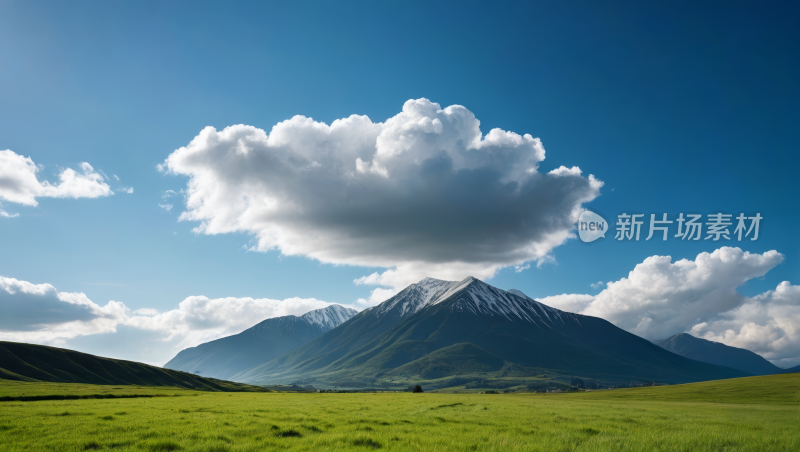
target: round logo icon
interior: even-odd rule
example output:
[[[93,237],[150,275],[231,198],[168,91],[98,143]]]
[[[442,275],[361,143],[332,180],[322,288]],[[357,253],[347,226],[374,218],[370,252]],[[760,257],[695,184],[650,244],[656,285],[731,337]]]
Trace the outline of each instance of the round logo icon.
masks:
[[[608,228],[607,222],[599,215],[588,210],[584,210],[579,216],[578,225],[579,238],[584,242],[592,242],[602,237],[604,238]]]

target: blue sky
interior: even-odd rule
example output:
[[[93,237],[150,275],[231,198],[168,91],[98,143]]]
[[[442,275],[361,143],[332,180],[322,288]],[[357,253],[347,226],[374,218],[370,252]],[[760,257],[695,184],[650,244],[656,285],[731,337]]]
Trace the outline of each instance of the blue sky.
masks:
[[[598,197],[584,205],[613,223],[619,213],[668,213],[672,220],[681,212],[762,214],[760,237],[756,242],[666,241],[615,242],[610,237],[588,245],[574,239],[552,249],[554,260],[516,273],[514,266],[500,270],[487,282],[504,289],[517,288],[533,297],[600,293],[589,284],[620,280],[649,256],[668,255],[675,261],[730,245],[758,255],[775,249],[785,257],[765,272],[736,286],[748,298],[776,288],[783,280],[800,285],[800,246],[794,231],[800,222],[795,193],[799,37],[796,5],[748,2],[645,2],[418,3],[206,2],[7,2],[0,5],[0,146],[43,166],[37,177],[55,183],[61,171],[87,162],[106,175],[114,195],[88,199],[37,198],[38,207],[1,200],[3,210],[19,216],[0,219],[0,276],[53,286],[60,292],[81,293],[100,306],[113,299],[132,309],[171,310],[187,297],[311,298],[348,305],[376,288],[353,281],[387,267],[324,264],[310,257],[248,250],[258,241],[246,232],[206,235],[192,232],[198,221],[177,221],[186,206],[181,195],[164,200],[166,190],[185,191],[189,178],[155,168],[209,126],[251,125],[269,132],[275,124],[301,114],[327,124],[357,113],[380,123],[398,114],[407,100],[426,98],[442,106],[461,105],[476,115],[484,135],[494,128],[540,138],[547,153],[539,172],[575,166],[605,182]],[[81,347],[95,351],[98,343],[84,338]],[[169,213],[158,204],[174,204]]]

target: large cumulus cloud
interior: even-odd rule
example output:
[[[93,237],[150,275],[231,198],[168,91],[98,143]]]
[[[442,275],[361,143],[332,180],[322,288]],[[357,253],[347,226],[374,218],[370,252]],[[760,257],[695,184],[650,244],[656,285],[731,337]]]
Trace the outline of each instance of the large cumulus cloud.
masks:
[[[494,129],[484,136],[473,113],[458,104],[444,109],[426,99],[406,101],[402,112],[380,124],[355,114],[327,125],[299,115],[274,126],[270,132],[241,124],[218,131],[208,126],[185,147],[175,150],[160,167],[172,173],[190,176],[186,192],[186,209],[180,219],[200,222],[195,231],[206,234],[245,232],[257,237],[256,250],[278,249],[285,255],[307,256],[325,263],[383,267],[390,270],[363,278],[360,282],[401,288],[426,276],[457,279],[470,275],[487,278],[503,267],[549,258],[552,249],[568,239],[582,204],[597,198],[602,182],[576,168],[561,167],[545,174],[537,170],[546,154],[539,138]]]
[[[2,150],[0,154],[0,199],[14,203],[31,206],[38,206],[37,197],[71,198],[94,198],[112,195],[113,191],[105,181],[105,177],[94,169],[90,164],[85,162],[80,164],[80,172],[69,168],[63,169],[59,174],[59,181],[56,185],[46,181],[39,181],[37,174],[41,169],[30,157],[25,157],[10,150]],[[0,215],[10,217],[15,215],[0,210]]]
[[[135,350],[128,350],[125,356],[115,356],[161,365],[182,349],[243,331],[264,319],[288,315],[301,315],[312,310],[327,307],[329,303],[314,299],[291,298],[283,300],[229,297],[212,299],[202,296],[187,297],[174,309],[161,312],[154,309],[131,310],[121,302],[109,301],[104,307],[95,303],[82,293],[59,292],[51,284],[37,284],[0,276],[0,340],[67,346],[74,340],[94,336],[107,344],[117,344],[118,348],[127,350],[125,342],[156,342],[161,345],[149,349],[148,355]]]
[[[604,318],[624,329],[651,340],[661,339],[683,332],[733,346],[749,349],[784,367],[800,364],[800,287],[783,282],[775,289],[751,298],[741,295],[736,289],[748,281],[762,276],[784,260],[784,256],[776,251],[768,251],[761,254],[746,252],[738,248],[723,247],[710,253],[701,253],[694,260],[684,259],[673,262],[670,256],[650,256],[635,267],[626,278],[609,282],[604,290],[597,295],[581,294],[565,294],[539,299],[543,303],[565,310]]]

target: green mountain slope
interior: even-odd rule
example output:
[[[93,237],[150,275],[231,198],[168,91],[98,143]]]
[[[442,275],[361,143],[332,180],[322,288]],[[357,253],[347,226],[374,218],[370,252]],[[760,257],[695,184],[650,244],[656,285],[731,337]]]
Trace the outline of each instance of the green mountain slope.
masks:
[[[181,351],[174,358],[164,365],[165,368],[194,373],[207,377],[222,379],[230,379],[233,375],[270,360],[302,345],[337,326],[355,315],[357,311],[337,305],[332,305],[325,308],[312,311],[299,317],[292,315],[268,319],[238,334],[222,338]]]
[[[774,365],[759,355],[748,350],[728,346],[720,343],[698,338],[686,333],[681,333],[664,340],[653,342],[658,346],[677,354],[694,360],[737,369],[753,375],[769,375],[782,373],[786,371]]]
[[[495,372],[501,370],[506,363],[503,359],[480,348],[470,343],[459,343],[435,351],[385,373],[386,377],[396,377],[400,376],[411,377],[417,377],[428,380],[440,378],[448,376]]]
[[[99,357],[70,350],[38,345],[0,341],[0,378],[10,380],[113,385],[168,386],[207,391],[262,391],[262,388],[232,382],[206,378],[184,372],[160,368],[140,363]]]
[[[472,277],[458,283],[440,282],[448,286],[430,297],[434,282],[420,282],[431,286],[420,294],[420,287],[410,287],[380,305],[362,312],[337,328],[278,358],[235,376],[236,381],[256,383],[302,380],[324,385],[348,382],[378,383],[398,371],[409,372],[413,369],[445,376],[460,375],[466,364],[449,363],[451,353],[473,353],[473,367],[487,366],[497,369],[499,361],[490,359],[492,355],[505,362],[541,371],[545,369],[564,375],[577,375],[611,381],[643,380],[670,383],[680,383],[747,376],[744,372],[688,359],[669,352],[602,319],[564,312],[490,286]]]

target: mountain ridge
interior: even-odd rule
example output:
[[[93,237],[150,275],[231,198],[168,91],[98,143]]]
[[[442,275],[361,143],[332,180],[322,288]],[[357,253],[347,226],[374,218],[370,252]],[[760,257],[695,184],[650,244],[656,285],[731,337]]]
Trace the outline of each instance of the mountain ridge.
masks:
[[[338,305],[331,305],[325,308],[314,310],[300,316],[291,315],[266,319],[240,333],[211,341],[183,350],[164,365],[165,368],[179,370],[222,379],[229,379],[237,373],[277,357],[300,346],[339,325],[357,313],[355,310]]]
[[[774,365],[764,358],[751,351],[696,337],[686,333],[679,333],[669,338],[653,342],[657,345],[669,351],[694,360],[728,367],[744,371],[754,375],[771,375],[785,372],[786,370]]]
[[[427,279],[409,286],[390,299],[358,314],[335,329],[275,359],[233,376],[233,380],[254,383],[300,379],[330,384],[340,381],[373,380],[438,350],[459,344],[467,344],[476,356],[497,356],[512,365],[614,379],[643,379],[675,383],[744,376],[749,375],[737,370],[694,361],[669,352],[602,319],[561,311],[525,297],[510,293],[471,277],[457,282]],[[617,350],[627,349],[628,355]]]

